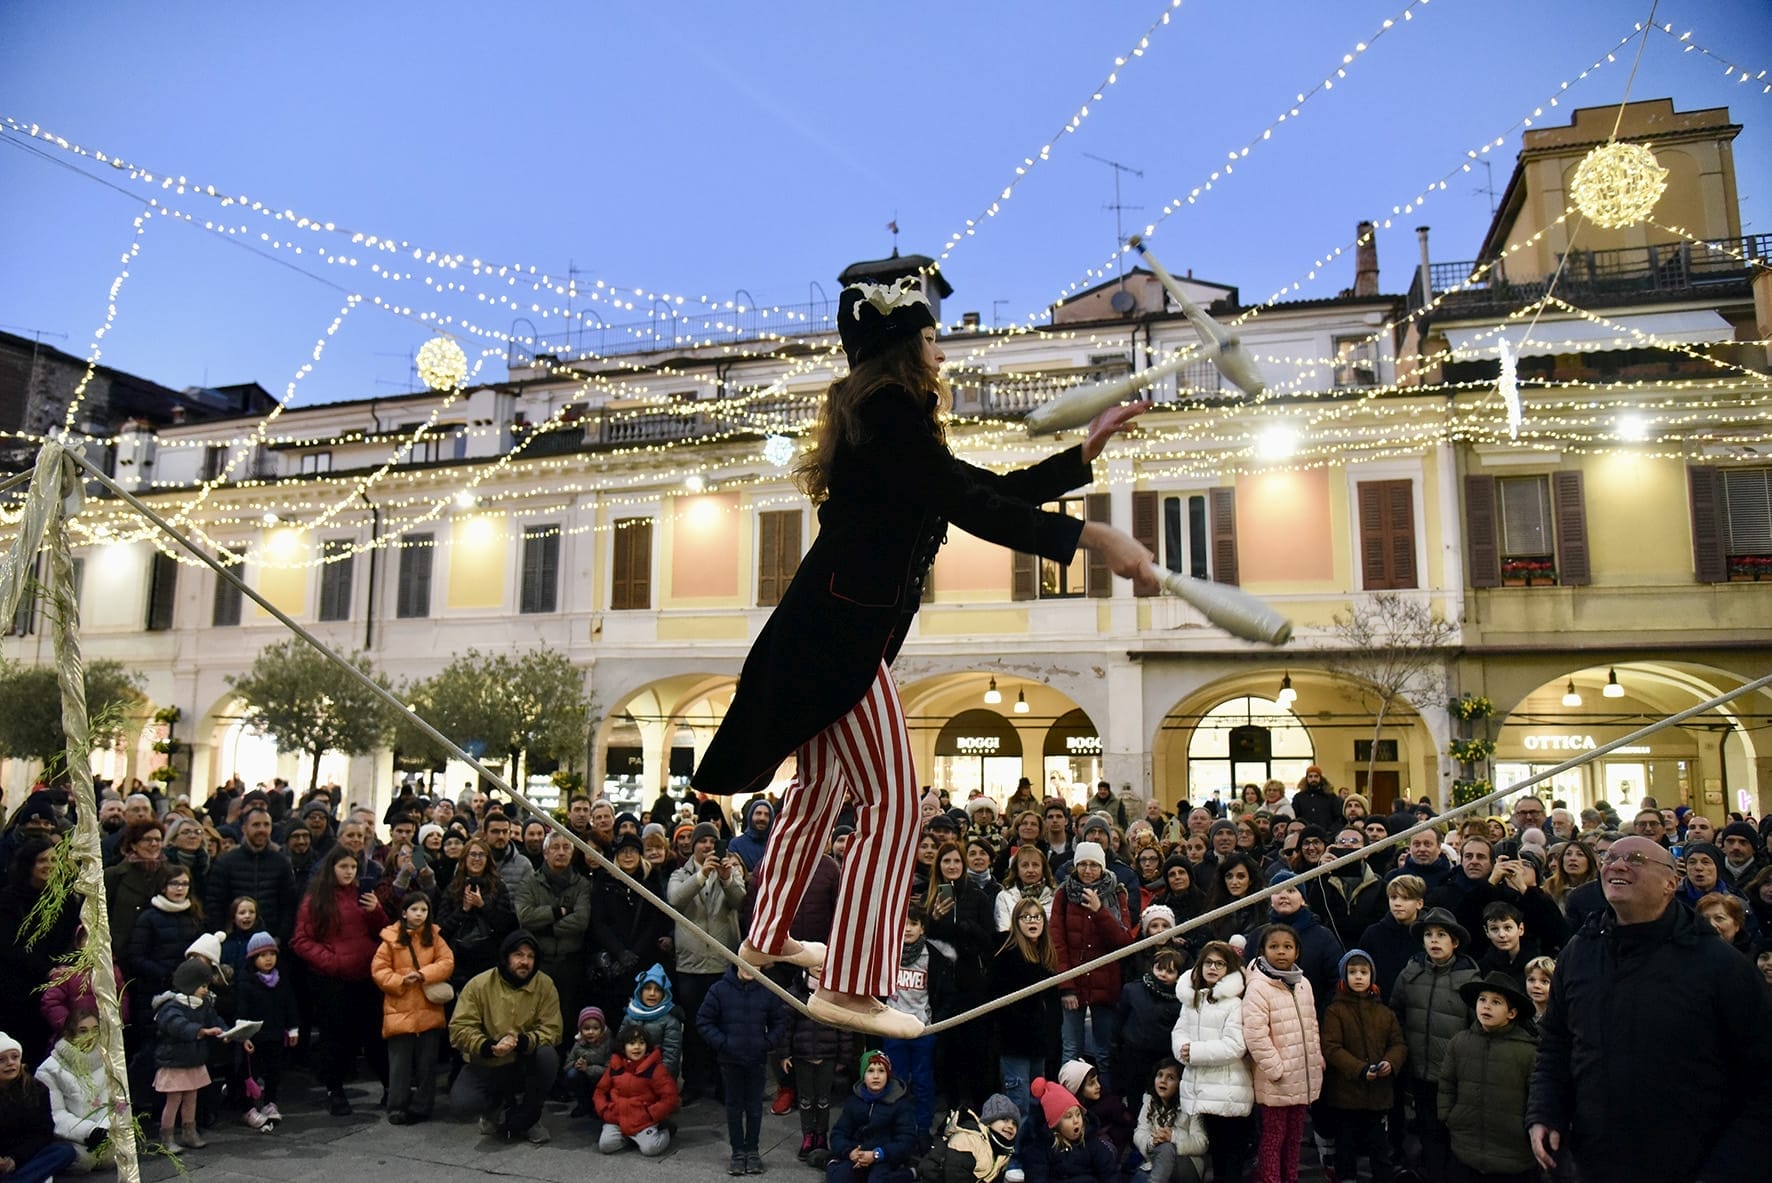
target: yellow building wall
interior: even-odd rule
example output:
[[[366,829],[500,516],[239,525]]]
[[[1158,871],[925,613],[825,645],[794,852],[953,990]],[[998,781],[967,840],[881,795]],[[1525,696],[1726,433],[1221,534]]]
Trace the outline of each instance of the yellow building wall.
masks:
[[[1336,586],[1336,544],[1332,529],[1331,495],[1328,469],[1280,470],[1239,477],[1235,483],[1239,582],[1245,585],[1261,585],[1266,592],[1333,590]]]
[[[286,614],[298,618],[306,615],[309,588],[316,577],[313,568],[302,565],[287,566],[275,564],[305,564],[314,557],[310,540],[306,532],[291,528],[278,528],[264,532],[260,541],[268,560],[258,571],[257,588],[260,594]],[[258,619],[271,619],[270,614],[256,604],[252,610]]]
[[[1692,549],[1685,468],[1677,461],[1641,459],[1625,452],[1584,458],[1581,464],[1593,583],[1597,586],[1692,586]]]
[[[473,514],[451,521],[448,589],[446,603],[449,610],[497,609],[505,605],[510,561],[508,553],[508,521],[503,515]]]

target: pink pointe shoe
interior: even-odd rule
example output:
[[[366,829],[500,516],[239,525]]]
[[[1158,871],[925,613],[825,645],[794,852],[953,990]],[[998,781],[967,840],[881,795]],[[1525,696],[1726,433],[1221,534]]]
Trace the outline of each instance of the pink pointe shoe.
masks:
[[[808,1000],[807,1008],[813,1018],[828,1025],[879,1035],[885,1038],[911,1040],[922,1036],[924,1025],[912,1015],[890,1007],[877,1000],[868,1000],[873,1005],[867,1010],[835,1003],[816,990]]]
[[[760,969],[777,962],[783,962],[814,971],[822,971],[826,955],[826,945],[815,942],[802,942],[799,950],[793,953],[773,954],[766,953],[747,940],[741,944],[738,954],[741,960],[751,967]]]

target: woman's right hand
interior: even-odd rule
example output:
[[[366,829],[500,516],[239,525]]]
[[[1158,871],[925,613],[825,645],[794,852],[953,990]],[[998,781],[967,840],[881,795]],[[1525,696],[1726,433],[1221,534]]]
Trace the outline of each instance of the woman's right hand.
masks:
[[[1061,995],[1061,1004],[1064,1009],[1073,1011],[1079,1009],[1080,1004],[1078,996],[1073,993],[1066,993]]]
[[[1190,1062],[1191,1050],[1191,1043],[1187,1042],[1183,1042],[1180,1046],[1177,1057],[1181,1063],[1186,1064]]]
[[[1151,570],[1156,558],[1146,547],[1124,531],[1102,522],[1085,522],[1080,538],[1080,544],[1094,552],[1105,562],[1113,573],[1132,581],[1137,591],[1145,595],[1154,595],[1160,591],[1160,586]]]

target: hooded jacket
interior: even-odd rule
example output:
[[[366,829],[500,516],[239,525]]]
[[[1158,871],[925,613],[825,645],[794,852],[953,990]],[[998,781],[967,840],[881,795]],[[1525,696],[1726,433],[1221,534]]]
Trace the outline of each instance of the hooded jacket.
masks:
[[[427,946],[415,937],[407,947],[400,943],[403,925],[395,922],[380,932],[381,943],[372,960],[371,976],[384,995],[382,1033],[384,1039],[442,1029],[446,1024],[444,1006],[429,1000],[424,993],[425,986],[447,983],[454,972],[454,956],[443,936],[433,928],[431,945]],[[422,983],[407,983],[404,977],[415,970],[423,976]]]
[[[1523,1118],[1537,1043],[1518,1021],[1491,1032],[1474,1023],[1449,1042],[1438,1085],[1438,1115],[1448,1128],[1453,1154],[1465,1165],[1482,1174],[1510,1174],[1537,1170]],[[1635,1176],[1621,1174],[1602,1177],[1622,1179]]]
[[[885,1150],[885,1165],[895,1167],[907,1165],[916,1156],[919,1140],[912,1099],[904,1081],[892,1076],[878,1098],[870,1097],[861,1080],[855,1083],[829,1133],[829,1148],[834,1159],[843,1159],[855,1148]]]
[[[1247,1058],[1242,1013],[1246,979],[1243,971],[1231,971],[1197,998],[1189,977],[1178,983],[1179,1012],[1172,1036],[1172,1052],[1179,1060],[1184,1043],[1189,1050],[1179,1092],[1182,1106],[1188,1113],[1223,1116],[1244,1116],[1251,1112],[1256,1096]]]
[[[1390,1004],[1398,1016],[1406,1040],[1410,1078],[1419,1081],[1438,1081],[1441,1060],[1452,1037],[1465,1029],[1471,1021],[1470,1009],[1459,994],[1460,986],[1481,976],[1474,960],[1459,951],[1446,966],[1435,966],[1423,952],[1416,955],[1406,966],[1391,993]]]
[[[754,874],[767,851],[768,839],[775,817],[774,805],[766,798],[759,798],[746,807],[739,831],[728,843],[728,851],[741,859],[748,874]],[[770,824],[760,834],[752,827],[758,810],[764,811]]]
[[[1562,951],[1547,1012],[1539,1022],[1540,1037],[1525,1120],[1560,1130],[1583,1178],[1659,1181],[1752,1179],[1763,1176],[1765,1147],[1772,1144],[1772,1025],[1758,971],[1679,904],[1671,903],[1661,917],[1644,925],[1619,925],[1610,909],[1591,920]],[[1645,1035],[1665,1028],[1670,1016],[1690,1016],[1673,1039]],[[1678,1130],[1678,1137],[1618,1137],[1620,1130]]]
[[[665,1066],[660,1048],[653,1048],[638,1062],[630,1062],[619,1052],[612,1053],[606,1069],[598,1081],[595,1092],[595,1108],[598,1116],[608,1123],[618,1126],[626,1138],[668,1119],[680,1109],[680,1095],[675,1079]]]
[[[1321,1034],[1327,1072],[1322,1098],[1332,1108],[1385,1112],[1393,1105],[1395,1083],[1402,1078],[1407,1052],[1402,1030],[1394,1012],[1384,1002],[1376,986],[1356,995],[1346,984],[1346,965],[1352,953],[1342,959],[1340,984],[1323,1018]],[[1365,1075],[1366,1066],[1383,1061],[1392,1064],[1392,1074],[1368,1080]]]
[[[623,1021],[641,1024],[649,1031],[654,1046],[661,1053],[667,1070],[675,1076],[680,1074],[686,1016],[674,1000],[670,980],[662,964],[656,962],[638,976]],[[655,1007],[649,1007],[640,999],[640,992],[649,983],[662,988],[663,998]]]
[[[1292,987],[1252,966],[1247,974],[1242,1019],[1244,1036],[1254,1068],[1252,1075],[1256,1103],[1266,1106],[1306,1105],[1318,1099],[1324,1082],[1324,1062],[1314,1000],[1308,974]]]
[[[564,1031],[557,987],[538,967],[525,982],[515,982],[506,965],[510,953],[524,943],[535,949],[534,938],[521,929],[506,937],[500,946],[498,965],[471,978],[461,989],[448,1027],[450,1043],[470,1067],[494,1068],[510,1065],[544,1045],[558,1045]],[[510,1032],[518,1035],[517,1047],[505,1055],[495,1055],[492,1047]]]
[[[829,472],[829,495],[818,508],[819,530],[776,608],[755,641],[740,673],[737,693],[692,779],[697,790],[720,794],[745,793],[765,786],[783,759],[860,703],[883,665],[890,666],[919,608],[924,577],[952,524],[982,539],[1066,564],[1074,557],[1084,523],[1039,507],[1094,479],[1079,445],[1019,472],[996,474],[961,461],[948,450],[931,415],[935,398],[892,385],[871,392],[855,410],[861,439],[839,441]]]

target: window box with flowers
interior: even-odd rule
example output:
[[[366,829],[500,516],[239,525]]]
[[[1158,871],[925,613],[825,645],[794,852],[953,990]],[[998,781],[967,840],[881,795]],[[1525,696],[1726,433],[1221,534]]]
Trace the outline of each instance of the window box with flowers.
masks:
[[[1453,760],[1461,764],[1470,765],[1486,760],[1493,755],[1496,746],[1494,741],[1485,738],[1453,739],[1449,746],[1449,753]]]
[[[1765,581],[1772,581],[1772,555],[1745,555],[1741,556],[1729,556],[1727,561],[1730,581],[1754,582]]]
[[[178,774],[170,765],[156,768],[149,772],[148,779],[159,783],[168,783],[176,779]]]
[[[156,741],[151,747],[154,752],[169,756],[176,753],[182,749],[183,743],[174,739],[169,738]]]
[[[1492,781],[1486,779],[1459,779],[1454,781],[1452,788],[1453,806],[1463,805],[1487,795],[1493,791]]]
[[[1449,712],[1455,717],[1462,720],[1477,720],[1487,718],[1494,714],[1495,708],[1493,701],[1486,697],[1464,693],[1449,703]]]
[[[1503,558],[1501,565],[1502,585],[1508,587],[1552,586],[1557,582],[1554,559],[1547,557]]]
[[[176,724],[182,717],[182,710],[176,706],[168,706],[154,713],[153,721],[162,724]]]

